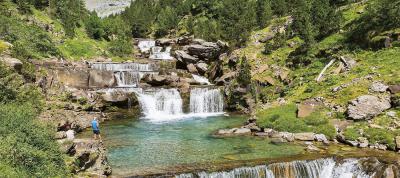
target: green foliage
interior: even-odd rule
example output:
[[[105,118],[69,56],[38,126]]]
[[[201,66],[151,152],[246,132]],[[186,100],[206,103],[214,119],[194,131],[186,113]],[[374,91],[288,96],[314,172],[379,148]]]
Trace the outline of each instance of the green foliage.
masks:
[[[272,40],[268,40],[265,44],[264,49],[264,54],[270,55],[268,54],[270,54],[274,51],[284,46],[287,38],[285,33],[280,33],[278,32],[273,38]]]
[[[105,34],[105,33],[102,21],[101,20],[97,15],[96,12],[92,12],[85,21],[85,25],[86,31],[89,37],[93,38],[94,39],[102,39]]]
[[[155,26],[155,33],[156,37],[161,37],[166,35],[169,34],[169,31],[178,25],[179,20],[178,19],[178,15],[175,9],[169,6],[165,7],[167,8],[163,8],[157,18]]]
[[[385,144],[389,145],[390,148],[395,148],[394,138],[395,136],[389,131],[385,129],[371,128],[369,128],[365,130],[365,134],[368,139],[372,144],[376,143]]]
[[[1,177],[21,176],[26,177],[62,177],[66,175],[65,166],[62,154],[59,149],[57,144],[53,139],[54,133],[46,126],[35,120],[36,114],[35,110],[32,110],[33,107],[27,103],[28,104],[11,104],[1,105],[0,110],[0,116],[1,120],[0,129],[0,170],[5,170],[0,172]]]
[[[251,67],[246,57],[244,55],[241,59],[240,67],[239,72],[239,74],[237,78],[238,83],[243,86],[247,86],[251,84]]]
[[[121,57],[127,56],[131,54],[132,52],[132,43],[130,39],[130,38],[125,39],[123,38],[119,38],[110,42],[109,50],[113,55]]]
[[[323,111],[315,112],[309,116],[305,118],[297,118],[296,114],[297,112],[297,106],[294,104],[287,104],[289,105],[280,106],[265,110],[258,113],[257,115],[259,119],[257,121],[258,125],[263,128],[272,128],[279,131],[285,131],[294,133],[303,132],[308,132],[321,133],[327,136],[328,138],[333,139],[336,135],[336,130],[334,126],[330,123],[328,118],[323,114]]]
[[[400,0],[381,0],[379,1],[372,1],[366,8],[366,12],[359,19],[352,22],[351,27],[351,33],[348,34],[349,42],[355,43],[363,47],[370,47],[370,39],[376,36],[385,31],[392,29],[399,28],[400,26],[400,20],[399,16],[400,12]]]
[[[54,16],[60,20],[64,28],[66,35],[70,37],[74,37],[75,35],[75,29],[81,26],[81,24],[82,20],[86,18],[87,14],[87,9],[86,11],[85,6],[82,0],[49,0],[49,6],[52,11],[54,11]]]
[[[53,56],[58,56],[59,52],[55,46],[52,40],[45,31],[37,26],[33,25],[29,25],[13,17],[8,17],[0,14],[0,38],[13,44],[14,46],[12,49],[13,56],[22,59],[35,58],[39,58]]]
[[[271,1],[269,0],[257,0],[257,20],[258,26],[262,28],[266,26],[271,19],[273,14],[271,6]]]
[[[360,137],[362,137],[362,135],[360,134],[358,129],[357,128],[349,127],[347,128],[346,128],[343,134],[344,135],[346,139],[350,140],[354,140],[354,141],[358,139]]]

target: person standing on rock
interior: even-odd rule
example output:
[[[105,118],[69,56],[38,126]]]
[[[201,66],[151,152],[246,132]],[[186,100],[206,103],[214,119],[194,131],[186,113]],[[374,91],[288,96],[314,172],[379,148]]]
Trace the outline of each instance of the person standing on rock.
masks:
[[[91,123],[92,125],[93,132],[94,134],[94,138],[96,141],[98,138],[101,142],[101,137],[100,133],[99,124],[97,118],[94,118]]]

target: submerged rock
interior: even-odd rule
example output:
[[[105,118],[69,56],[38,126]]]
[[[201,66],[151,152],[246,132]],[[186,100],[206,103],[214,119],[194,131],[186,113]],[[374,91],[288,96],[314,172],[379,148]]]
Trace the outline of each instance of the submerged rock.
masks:
[[[354,120],[368,120],[380,114],[384,111],[392,107],[389,99],[385,98],[379,98],[375,96],[369,95],[363,95],[365,96],[361,96],[356,99],[351,101],[348,107],[347,113],[349,117],[350,118]]]

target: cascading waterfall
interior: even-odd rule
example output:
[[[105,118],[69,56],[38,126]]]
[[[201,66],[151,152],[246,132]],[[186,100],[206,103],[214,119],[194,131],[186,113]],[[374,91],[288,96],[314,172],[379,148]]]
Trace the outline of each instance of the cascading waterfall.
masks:
[[[235,178],[239,177],[250,178],[372,178],[374,175],[369,175],[360,167],[359,160],[355,159],[346,159],[341,163],[335,162],[335,160],[331,158],[326,159],[321,159],[309,161],[297,161],[285,163],[278,163],[267,165],[252,167],[237,168],[230,171],[215,172],[211,173],[204,172],[184,174],[178,175],[174,177],[178,178]]]
[[[135,71],[139,71],[144,72],[148,71],[149,72],[154,71],[156,70],[156,66],[153,64],[149,64],[131,63],[92,63],[91,66],[91,68],[99,70],[114,71],[130,71],[128,70]]]
[[[94,69],[98,70],[113,71],[115,77],[117,81],[118,87],[137,87],[140,82],[141,78],[147,73],[156,73],[158,72],[153,72],[156,68],[157,67],[153,64],[149,64],[131,63],[94,63],[90,66]]]
[[[163,121],[170,120],[178,118],[183,114],[182,109],[182,99],[177,89],[156,89],[158,90],[151,91],[137,92],[139,103],[144,113],[145,117],[153,121]]]
[[[190,97],[190,112],[193,113],[205,113],[203,114],[210,113],[219,113],[219,114],[223,113],[223,98],[219,89],[200,88],[196,88],[191,90]]]
[[[151,48],[155,47],[156,43],[154,40],[142,40],[144,41],[139,41],[138,46],[141,52],[143,53],[150,52]]]
[[[151,50],[151,54],[149,58],[151,59],[162,60],[172,60],[173,58],[170,53],[171,49],[171,47],[166,47],[164,51],[163,52],[163,47],[153,47]]]

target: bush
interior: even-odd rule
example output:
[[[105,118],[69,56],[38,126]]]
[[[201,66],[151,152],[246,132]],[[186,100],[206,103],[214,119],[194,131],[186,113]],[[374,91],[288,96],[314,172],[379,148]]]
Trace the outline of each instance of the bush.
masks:
[[[346,128],[343,134],[344,134],[345,138],[348,140],[355,140],[353,141],[357,140],[360,136],[361,137],[363,136],[359,133],[358,129],[354,128]]]
[[[63,155],[60,151],[57,144],[53,138],[54,134],[50,129],[50,128],[35,120],[37,113],[30,104],[8,104],[0,106],[0,116],[1,120],[0,129],[0,171],[0,177],[12,177],[16,175],[26,177],[61,177],[66,176],[66,167],[63,159]]]
[[[369,128],[365,130],[365,134],[368,139],[370,143],[375,144],[373,143],[386,144],[391,148],[395,148],[394,137],[394,136],[390,131],[383,129],[373,128]]]
[[[114,55],[121,57],[127,56],[131,54],[132,52],[132,45],[131,40],[122,38],[118,38],[118,39],[111,41],[111,43],[109,45],[109,51]]]

